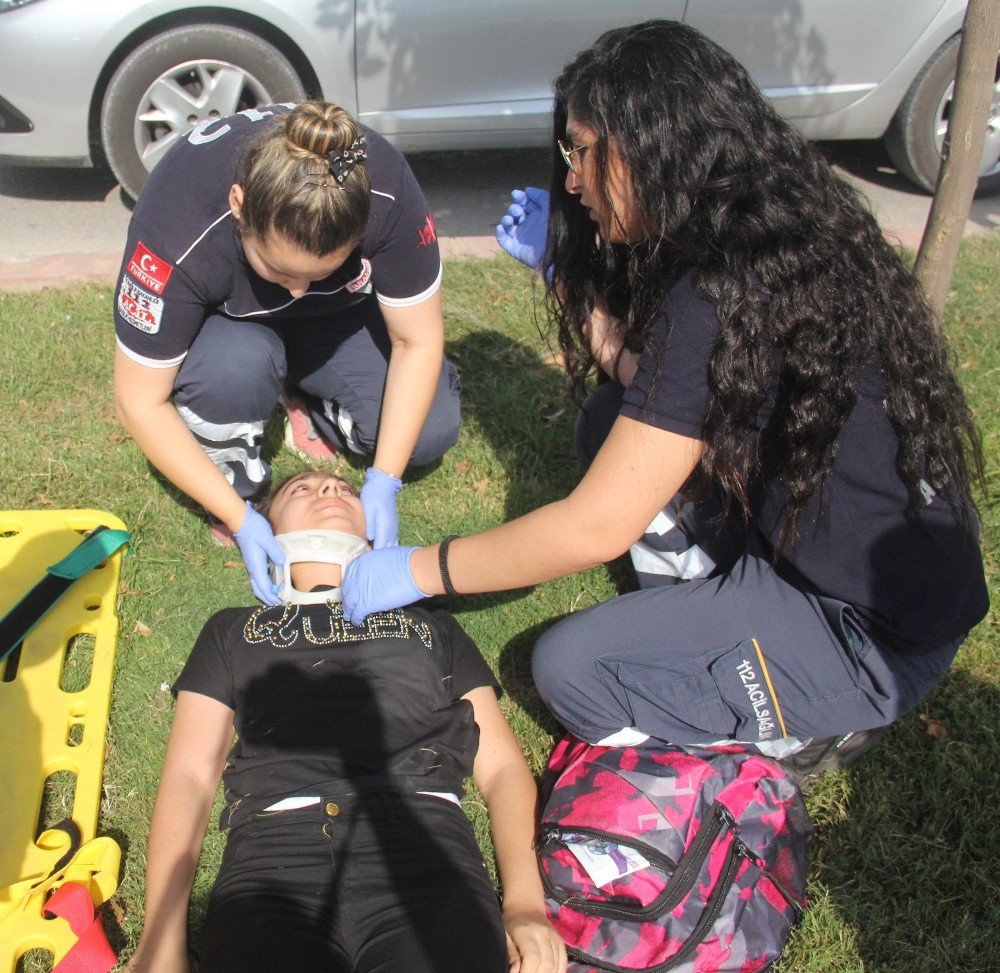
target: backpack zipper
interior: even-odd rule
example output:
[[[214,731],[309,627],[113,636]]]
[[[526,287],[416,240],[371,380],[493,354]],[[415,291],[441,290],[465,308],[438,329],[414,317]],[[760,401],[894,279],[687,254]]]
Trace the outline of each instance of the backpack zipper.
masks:
[[[664,853],[642,841],[629,836],[624,837],[612,832],[585,826],[574,826],[560,827],[549,825],[540,831],[540,838],[543,842],[553,838],[565,843],[563,834],[577,834],[609,841],[632,848],[642,853],[644,857],[672,870],[677,867],[677,863]]]
[[[666,973],[684,963],[705,937],[717,920],[736,875],[740,860],[748,858],[747,849],[740,841],[734,841],[728,852],[724,868],[702,915],[680,950],[666,962],[653,967],[647,967],[640,970],[634,967],[626,967],[604,961],[589,955],[577,947],[567,945],[567,953],[572,959],[611,973]]]
[[[694,841],[677,863],[651,846],[631,838],[624,839],[613,833],[585,827],[549,828],[541,833],[544,841],[553,836],[566,845],[561,833],[589,835],[633,848],[658,865],[673,872],[663,892],[652,902],[645,906],[616,905],[612,903],[595,902],[556,890],[546,872],[540,868],[542,880],[547,892],[557,901],[583,914],[642,921],[656,919],[673,909],[688,894],[710,848],[724,827],[735,828],[735,822],[730,813],[722,804],[716,803],[712,810],[712,817],[702,824]]]

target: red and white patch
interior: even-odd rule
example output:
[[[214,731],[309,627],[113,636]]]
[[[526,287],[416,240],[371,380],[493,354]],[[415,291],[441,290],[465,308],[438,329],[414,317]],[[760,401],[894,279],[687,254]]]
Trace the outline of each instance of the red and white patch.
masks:
[[[157,294],[162,294],[173,270],[173,266],[160,258],[145,247],[143,243],[139,242],[128,264],[128,272],[139,282]]]
[[[126,275],[122,280],[117,299],[117,309],[122,318],[132,326],[148,334],[154,334],[159,331],[164,303],[163,299],[153,295],[139,286]]]
[[[431,214],[427,212],[424,226],[418,230],[419,240],[419,246],[427,246],[436,241],[437,238],[435,222]]]
[[[367,258],[361,258],[361,272],[356,278],[346,284],[346,290],[351,293],[355,293],[368,285],[371,277],[371,264]]]

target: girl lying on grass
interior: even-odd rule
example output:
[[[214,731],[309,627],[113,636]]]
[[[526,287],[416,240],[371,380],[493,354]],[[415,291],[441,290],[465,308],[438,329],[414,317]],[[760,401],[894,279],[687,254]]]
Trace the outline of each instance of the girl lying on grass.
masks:
[[[289,478],[275,493],[267,514],[276,535],[285,535],[290,575],[282,606],[224,609],[207,622],[174,688],[178,700],[148,840],[145,926],[130,971],[188,971],[187,912],[199,852],[221,776],[227,801],[219,824],[230,834],[204,919],[201,971],[455,971],[543,973],[566,970],[565,947],[546,918],[533,845],[536,786],[497,701],[498,684],[477,648],[448,613],[426,607],[372,614],[361,627],[346,622],[338,600],[342,564],[301,558],[343,557],[365,547],[365,514],[359,498],[344,479],[310,470]],[[463,779],[472,774],[488,806],[504,899],[501,911],[469,821],[458,805]],[[310,549],[303,556],[290,549],[294,541]]]

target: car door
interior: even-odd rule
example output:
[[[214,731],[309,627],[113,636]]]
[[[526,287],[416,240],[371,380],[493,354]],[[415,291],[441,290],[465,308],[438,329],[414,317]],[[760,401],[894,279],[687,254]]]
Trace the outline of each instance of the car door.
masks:
[[[356,72],[359,118],[406,150],[436,148],[544,144],[551,136],[552,81],[574,54],[588,46],[606,29],[655,17],[682,18],[686,0],[572,0],[356,0]]]
[[[899,64],[929,26],[945,0],[738,0],[690,0],[685,19],[736,56],[786,117],[794,119],[806,132],[820,134],[822,118],[847,109],[877,88]],[[824,130],[824,137],[836,137],[836,128]]]

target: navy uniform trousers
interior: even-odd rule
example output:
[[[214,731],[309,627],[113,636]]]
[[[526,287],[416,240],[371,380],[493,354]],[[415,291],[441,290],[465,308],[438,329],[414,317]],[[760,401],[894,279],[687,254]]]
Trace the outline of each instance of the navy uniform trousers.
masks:
[[[192,433],[241,496],[250,499],[266,493],[271,473],[261,454],[265,426],[287,381],[308,407],[315,426],[333,446],[366,456],[375,451],[390,349],[389,337],[374,295],[328,319],[312,319],[271,325],[211,315],[203,325],[176,376],[173,401]],[[460,422],[460,383],[455,367],[444,359],[431,409],[409,461],[419,466],[435,461],[457,442]]]

